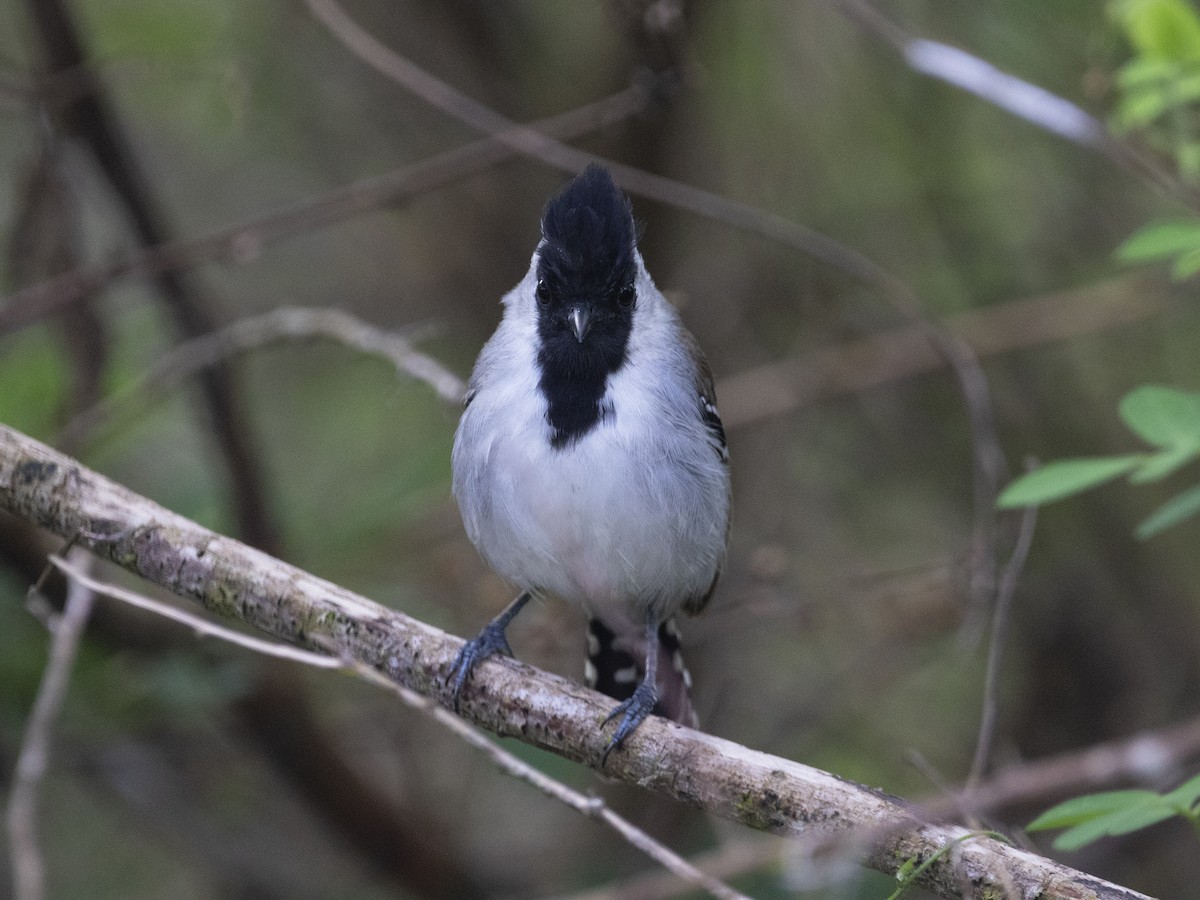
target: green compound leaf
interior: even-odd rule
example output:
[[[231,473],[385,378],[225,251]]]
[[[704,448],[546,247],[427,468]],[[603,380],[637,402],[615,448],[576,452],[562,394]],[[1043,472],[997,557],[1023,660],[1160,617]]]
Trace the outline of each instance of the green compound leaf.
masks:
[[[1188,447],[1200,450],[1200,395],[1161,385],[1145,385],[1127,393],[1120,403],[1120,415],[1130,429],[1147,442],[1159,447],[1181,450]]]
[[[1011,482],[1000,495],[997,501],[998,507],[1008,509],[1049,503],[1089,489],[1136,469],[1147,460],[1144,454],[1131,454],[1126,456],[1071,459],[1052,462]]]
[[[1150,798],[1159,799],[1159,795],[1151,791],[1131,789],[1096,793],[1073,798],[1055,806],[1044,812],[1026,827],[1027,832],[1075,826],[1093,819],[1129,808],[1145,801]]]
[[[1200,21],[1195,10],[1187,0],[1121,0],[1113,5],[1113,10],[1128,39],[1138,53],[1148,57],[1183,62],[1200,59]]]
[[[1162,795],[1147,790],[1123,790],[1082,796],[1065,802],[1045,812],[1026,827],[1031,831],[1058,828],[1068,828],[1054,842],[1055,848],[1066,851],[1078,849],[1103,837],[1127,834],[1171,818],[1179,813],[1178,809]]]
[[[1171,277],[1177,281],[1183,281],[1200,271],[1200,248],[1179,253],[1171,267]],[[1200,153],[1194,145],[1184,148],[1180,148],[1180,165],[1190,171],[1195,171],[1200,168]]]
[[[1148,457],[1140,467],[1130,475],[1130,483],[1139,484],[1160,480],[1193,460],[1200,452],[1200,447],[1184,446],[1164,450]]]
[[[1159,261],[1200,250],[1200,218],[1157,221],[1143,227],[1126,240],[1116,251],[1116,258],[1122,262],[1137,263]]]
[[[1200,485],[1196,485],[1173,498],[1162,506],[1137,527],[1136,536],[1140,539],[1147,539],[1172,526],[1200,512]]]
[[[1200,775],[1197,775],[1180,786],[1165,795],[1164,799],[1182,813],[1186,814],[1192,811],[1200,801]]]

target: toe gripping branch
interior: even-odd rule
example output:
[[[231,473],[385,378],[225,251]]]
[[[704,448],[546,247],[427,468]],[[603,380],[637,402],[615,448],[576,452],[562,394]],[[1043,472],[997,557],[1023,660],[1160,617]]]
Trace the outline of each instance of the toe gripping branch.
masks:
[[[606,748],[601,759],[601,767],[605,764],[610,753],[622,744],[653,711],[657,702],[657,693],[652,672],[639,685],[632,695],[617,706],[606,718],[602,727],[620,716],[620,721],[609,744]]]
[[[485,626],[476,637],[466,642],[459,652],[451,667],[449,678],[453,708],[458,711],[461,693],[470,674],[477,665],[489,657],[498,654],[514,656],[506,637],[506,628],[533,596],[527,591],[520,594],[503,612]]]
[[[658,700],[656,675],[658,651],[657,646],[659,623],[649,611],[646,622],[646,658],[644,676],[632,695],[621,703],[607,716],[602,727],[618,717],[622,717],[616,730],[601,759],[601,767],[605,764],[610,753],[622,744],[654,710]]]
[[[464,644],[453,662],[448,676],[453,708],[458,711],[461,694],[471,673],[479,663],[496,654],[513,655],[506,636],[506,628],[533,596],[527,591],[521,593],[502,613],[484,627],[477,636]],[[647,623],[647,656],[644,676],[633,694],[614,708],[604,721],[601,727],[616,719],[621,719],[601,758],[601,767],[607,762],[609,754],[624,742],[654,710],[658,700],[656,684],[658,622],[651,619]]]

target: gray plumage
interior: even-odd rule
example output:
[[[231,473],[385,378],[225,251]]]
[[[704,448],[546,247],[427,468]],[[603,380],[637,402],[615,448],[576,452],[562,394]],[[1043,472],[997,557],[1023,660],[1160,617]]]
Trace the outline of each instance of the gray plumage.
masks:
[[[611,186],[621,205],[604,196],[607,172],[593,168],[570,186],[545,215],[542,238],[525,278],[503,298],[503,321],[478,356],[452,450],[453,489],[468,536],[490,567],[523,591],[575,602],[610,629],[643,672],[652,634],[678,611],[697,614],[709,600],[724,560],[730,515],[730,484],[724,438],[716,412],[711,375],[695,341],[651,279],[636,248],[631,220],[613,225],[604,219],[629,215],[627,201]],[[676,655],[671,665],[657,665],[657,697],[665,712],[682,721],[694,721],[684,671]],[[598,249],[574,236],[582,230],[591,240],[629,242],[627,257]],[[596,276],[610,257],[628,273],[614,280]],[[611,341],[603,357],[586,357],[596,342]],[[469,659],[459,666],[458,689],[476,659]],[[563,222],[549,223],[554,212]]]

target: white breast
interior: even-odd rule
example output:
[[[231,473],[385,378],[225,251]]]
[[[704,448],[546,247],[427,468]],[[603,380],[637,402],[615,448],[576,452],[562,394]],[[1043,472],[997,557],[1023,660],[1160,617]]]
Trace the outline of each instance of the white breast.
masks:
[[[453,452],[454,489],[469,536],[491,567],[519,587],[577,602],[611,622],[618,616],[640,625],[648,605],[663,619],[686,602],[706,595],[723,558],[728,510],[728,476],[695,414],[696,426],[681,434],[679,410],[664,411],[664,403],[695,403],[692,385],[649,384],[628,366],[610,378],[607,399],[613,400],[614,414],[567,448],[555,449],[550,445],[545,402],[537,388],[534,361],[508,357],[497,347],[481,354],[480,366],[490,367],[460,423]],[[665,380],[678,376],[668,368],[662,371]],[[503,346],[519,347],[531,344],[503,342]]]

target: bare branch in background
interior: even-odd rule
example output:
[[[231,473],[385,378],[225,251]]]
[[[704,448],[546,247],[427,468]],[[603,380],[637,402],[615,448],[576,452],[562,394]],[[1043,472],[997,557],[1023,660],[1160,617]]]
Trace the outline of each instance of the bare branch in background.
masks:
[[[862,391],[893,381],[933,370],[945,364],[945,359],[925,340],[920,328],[905,326],[756,367],[719,379],[717,386],[723,420],[730,429],[752,425],[821,400]],[[1015,300],[940,319],[939,326],[968,344],[979,357],[1065,340],[1139,321],[1162,312],[1169,302],[1161,281],[1135,275],[1075,290]]]
[[[76,417],[64,430],[64,440],[77,441],[101,423],[111,418],[122,404],[154,392],[160,393],[171,389],[203,369],[236,355],[277,341],[326,338],[362,352],[383,357],[393,364],[399,376],[409,376],[427,384],[443,400],[452,404],[461,403],[465,388],[464,381],[432,357],[417,350],[410,339],[400,332],[380,329],[336,308],[311,308],[281,307],[262,315],[239,320],[211,334],[180,344],[163,355],[131,385]]]
[[[58,556],[51,556],[50,564],[67,576],[70,583],[110,598],[190,627],[199,636],[213,637],[261,654],[320,668],[337,669],[345,668],[336,658],[257,638],[229,629],[150,597],[91,577],[82,566]]]
[[[212,334],[182,344],[167,352],[132,384],[73,419],[63,432],[63,441],[77,441],[137,399],[170,390],[205,365],[279,341],[327,338],[350,348],[389,359],[400,376],[412,377],[429,385],[440,398],[450,404],[460,404],[465,383],[434,358],[415,349],[412,339],[404,333],[375,327],[339,309],[282,307],[262,315],[237,321]],[[752,425],[823,399],[863,390],[943,366],[946,360],[929,345],[919,328],[907,326],[794,358],[763,365],[722,379],[717,386],[725,422],[730,430]],[[1000,304],[941,320],[940,327],[964,340],[979,357],[1061,340],[1137,321],[1161,312],[1167,303],[1157,284],[1136,276],[1099,287]]]
[[[1093,150],[1115,155],[1114,140],[1103,123],[1072,102],[1017,77],[957,47],[911,35],[865,0],[833,0],[833,4],[863,29],[887,42],[902,55],[906,63],[916,71],[951,84],[1067,140]]]
[[[37,838],[37,815],[38,793],[48,766],[52,733],[64,701],[80,640],[94,601],[93,591],[82,584],[74,584],[68,592],[63,613],[53,619],[52,637],[48,659],[25,729],[18,756],[6,816],[14,878],[13,895],[16,900],[41,900],[45,895],[45,869]],[[85,551],[73,550],[72,556],[80,567],[86,567],[92,558]]]
[[[264,247],[290,236],[310,232],[462,179],[518,155],[501,140],[486,138],[436,155],[429,159],[353,183],[284,208],[192,238],[175,240],[137,251],[121,259],[82,267],[28,287],[0,300],[0,334],[41,320],[68,306],[95,289],[121,279],[153,277],[163,272],[213,261],[247,262],[257,258]],[[644,109],[648,101],[647,89],[637,85],[582,107],[532,123],[526,127],[564,138],[577,137],[626,119]]]
[[[980,813],[1032,803],[1048,803],[1073,794],[1110,787],[1120,783],[1155,783],[1174,776],[1179,767],[1200,755],[1200,716],[1190,720],[1153,731],[1142,732],[1127,738],[1005,768],[984,779],[973,789],[958,792],[952,797],[922,803],[921,808],[935,818],[963,804]]]
[[[1186,201],[1194,208],[1200,207],[1200,194],[1195,187],[1183,182],[1143,151],[1112,133],[1104,123],[1070,101],[1007,72],[960,48],[912,35],[865,0],[828,0],[864,30],[892,46],[913,70],[968,92],[1046,131],[1104,156],[1114,163],[1144,178],[1161,190]]]
[[[156,584],[283,640],[355,660],[427,698],[449,702],[445,675],[463,642],[439,630],[281,562],[232,539],[218,535],[114,483],[72,459],[8,427],[0,425],[0,507],[58,533],[77,535],[84,546]],[[1135,900],[1144,896],[960,827],[913,820],[912,808],[882,793],[813,768],[652,717],[610,759],[604,774],[756,828],[782,834],[836,838],[885,832],[857,854],[865,865],[893,874],[910,858],[935,859],[916,882],[945,897],[986,897],[1010,883],[1045,900],[1073,900],[1087,890],[1100,900]],[[462,717],[482,727],[596,768],[601,765],[608,738],[598,727],[613,702],[580,685],[505,657],[484,662],[460,699]],[[944,853],[958,843],[961,854]]]
[[[502,748],[458,717],[356,660],[303,650],[293,646],[255,638],[232,630],[134,591],[91,578],[81,566],[55,556],[49,562],[67,576],[73,589],[103,595],[188,626],[199,635],[213,637],[257,653],[318,668],[344,671],[398,696],[406,705],[423,713],[487,756],[503,772],[528,783],[546,795],[589,817],[608,825],[630,844],[688,884],[723,900],[747,900],[745,896],[698,869],[609,808],[600,798],[586,796],[549,777]]]
[[[999,711],[1000,672],[1007,643],[1007,634],[1013,598],[1031,546],[1037,518],[1037,507],[1029,507],[1023,513],[1015,547],[1000,579],[994,605],[991,636],[986,667],[981,719],[976,748],[967,780],[966,795],[979,783],[988,767]]]
[[[568,174],[580,173],[590,162],[602,162],[625,191],[746,231],[762,235],[820,260],[862,282],[875,286],[905,305],[910,314],[916,315],[916,300],[902,283],[862,254],[815,231],[771,213],[686,184],[571,147],[547,133],[517,123],[442,81],[385,45],[351,19],[334,0],[304,0],[312,12],[346,48],[366,64],[449,116],[482,132],[514,151]]]

